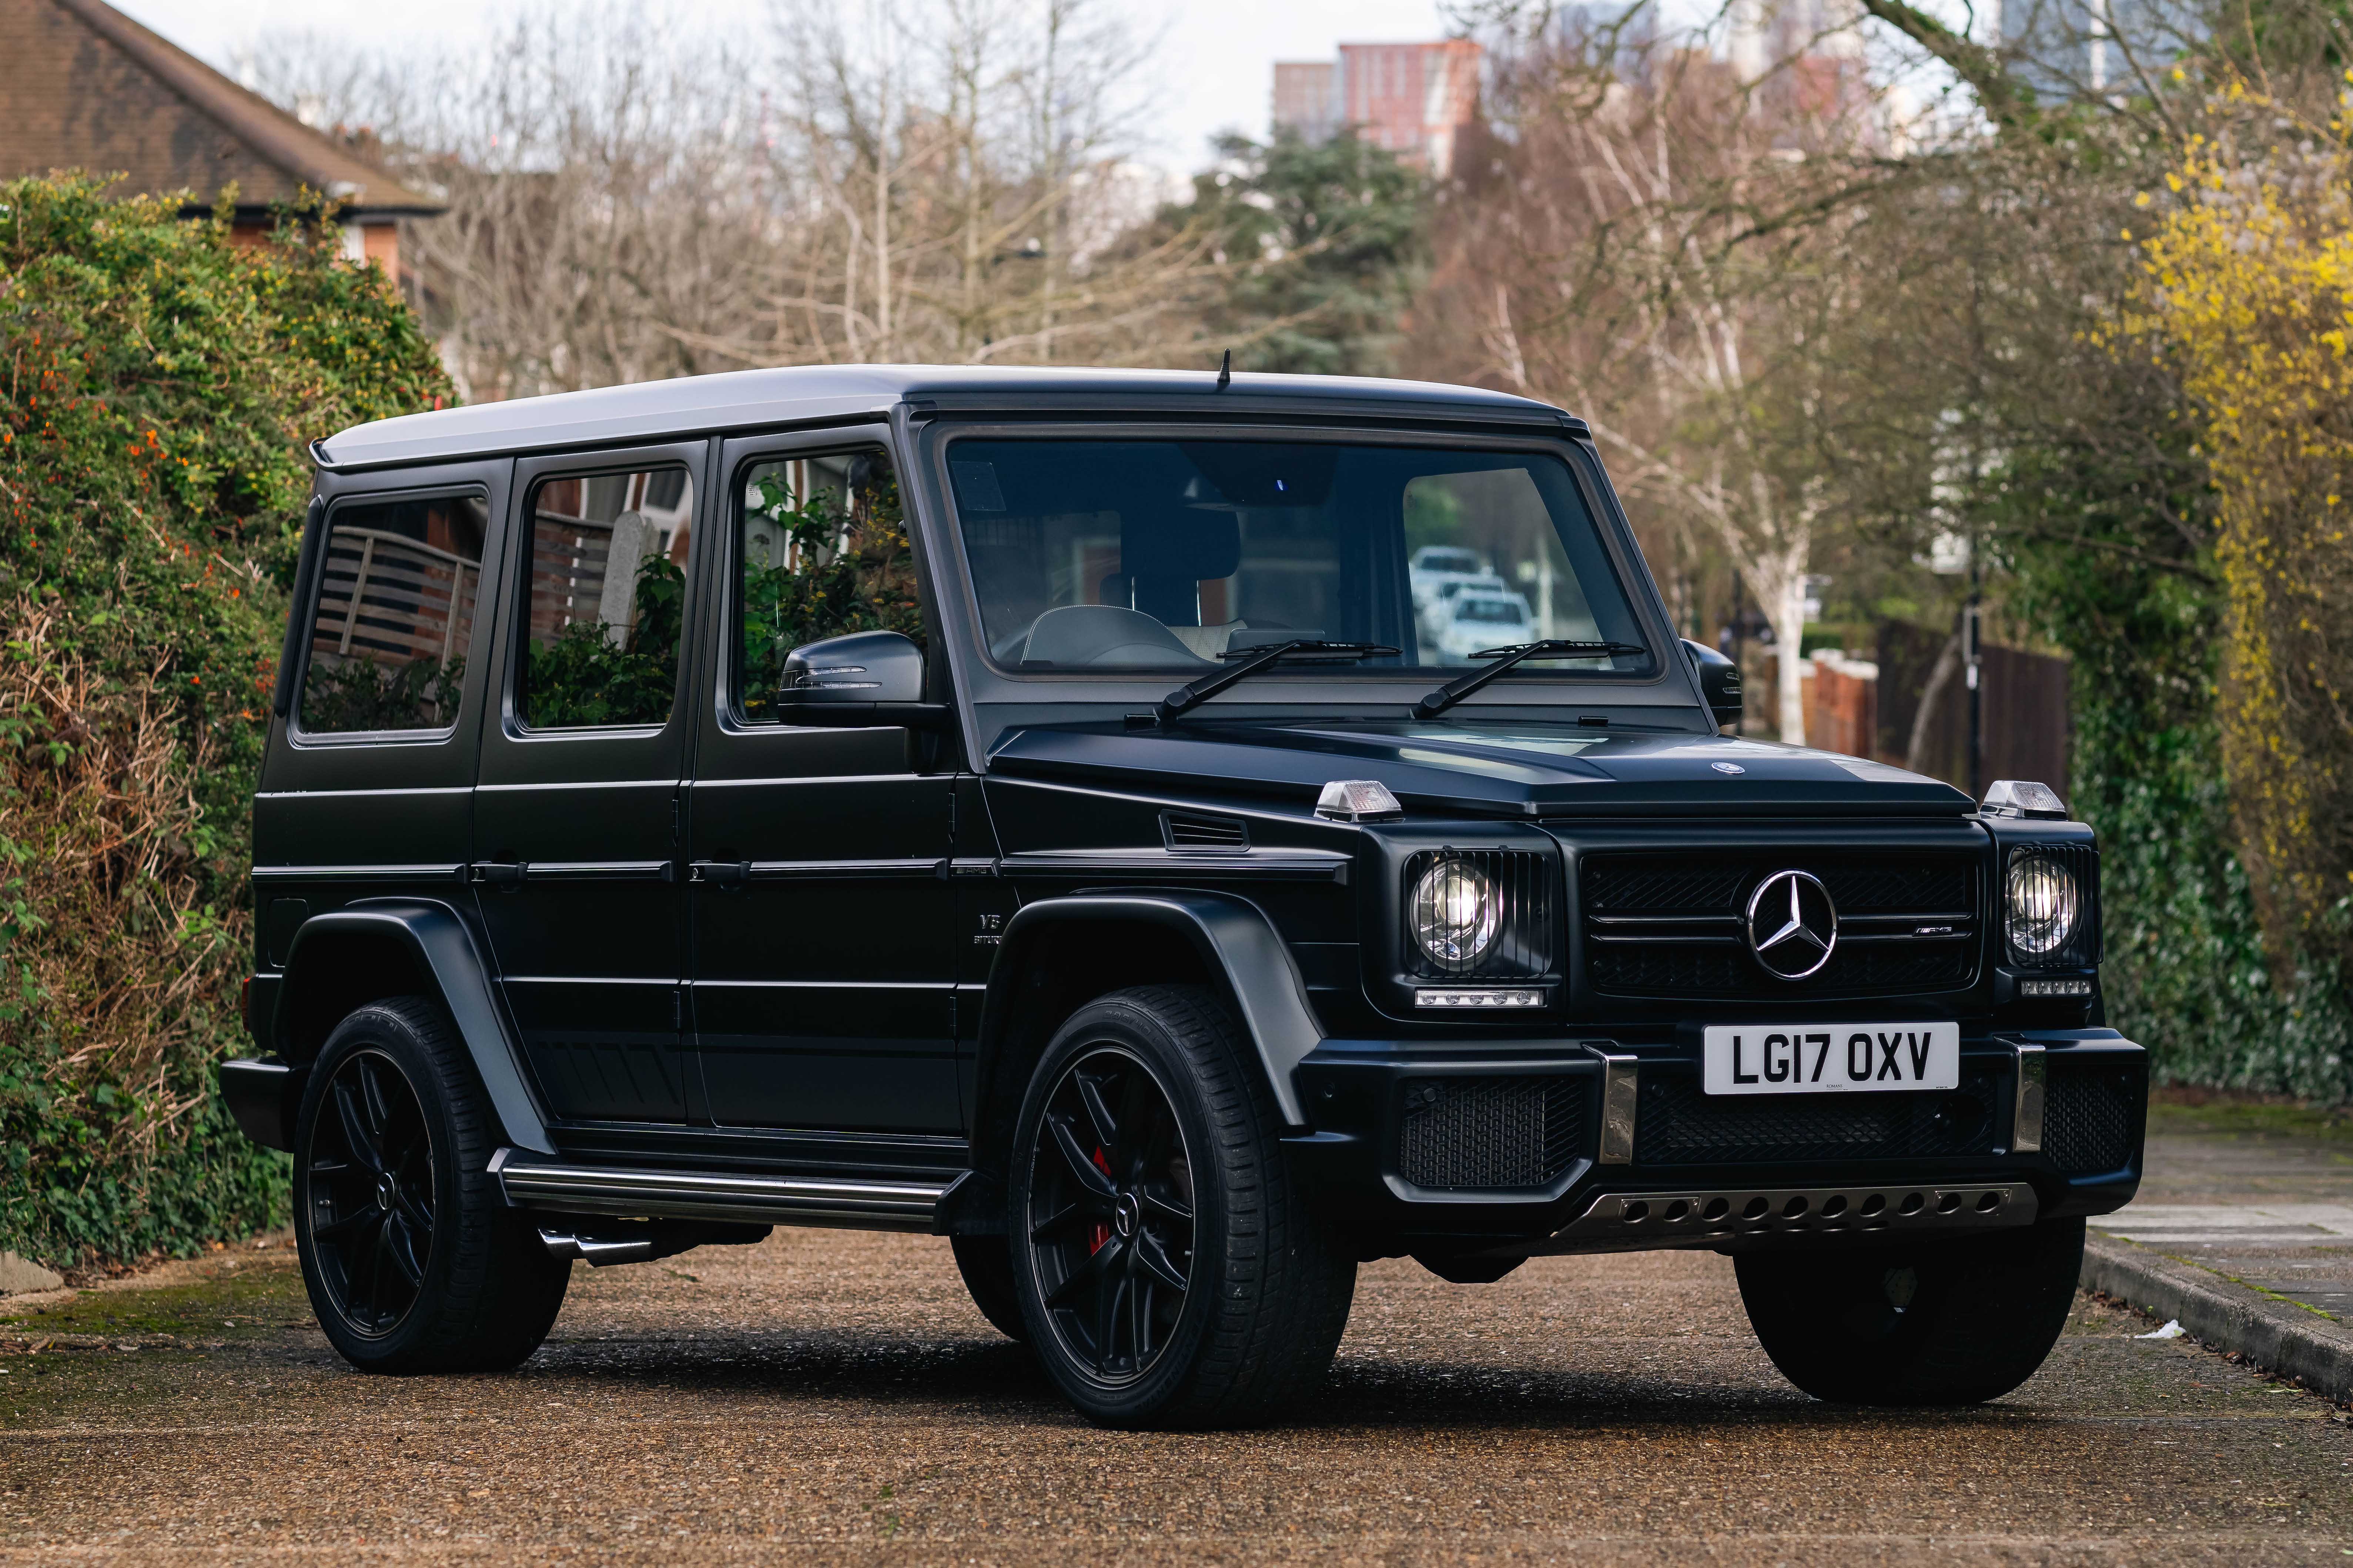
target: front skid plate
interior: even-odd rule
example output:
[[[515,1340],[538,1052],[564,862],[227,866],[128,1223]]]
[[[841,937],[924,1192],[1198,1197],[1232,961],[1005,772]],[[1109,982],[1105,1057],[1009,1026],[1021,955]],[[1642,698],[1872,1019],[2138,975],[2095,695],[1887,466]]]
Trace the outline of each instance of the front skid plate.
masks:
[[[1693,1247],[1725,1250],[1774,1249],[1822,1241],[1884,1242],[1903,1237],[2001,1229],[2031,1225],[2040,1210],[2031,1184],[2021,1182],[1991,1184],[1883,1184],[1827,1187],[1743,1188],[1601,1194],[1579,1217],[1541,1243],[1492,1250],[1534,1256]]]

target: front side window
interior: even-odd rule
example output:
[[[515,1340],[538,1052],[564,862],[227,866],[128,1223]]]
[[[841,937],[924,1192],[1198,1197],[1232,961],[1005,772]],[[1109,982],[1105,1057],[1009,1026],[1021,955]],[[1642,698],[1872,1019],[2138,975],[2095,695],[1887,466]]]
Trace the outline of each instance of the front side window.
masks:
[[[300,729],[312,734],[444,730],[455,722],[480,583],[481,554],[488,519],[487,503],[476,495],[343,504],[329,514],[308,660],[298,710]]]
[[[735,689],[740,717],[756,722],[776,721],[775,698],[789,652],[804,644],[854,632],[892,629],[921,641],[923,633],[913,563],[895,470],[880,449],[762,462],[746,474],[738,522],[735,595],[740,656]]]
[[[528,601],[517,708],[527,728],[659,725],[669,720],[677,691],[692,507],[692,481],[683,468],[542,479],[531,492],[527,568]]]
[[[1036,671],[1139,668],[1198,673],[1256,647],[1294,638],[1373,643],[1400,650],[1359,668],[1469,666],[1487,650],[1542,638],[1647,645],[1567,463],[1552,454],[1256,440],[963,439],[948,448],[949,475],[990,655],[1004,667]],[[1647,671],[1649,654],[1623,652],[1527,668],[1529,676]]]

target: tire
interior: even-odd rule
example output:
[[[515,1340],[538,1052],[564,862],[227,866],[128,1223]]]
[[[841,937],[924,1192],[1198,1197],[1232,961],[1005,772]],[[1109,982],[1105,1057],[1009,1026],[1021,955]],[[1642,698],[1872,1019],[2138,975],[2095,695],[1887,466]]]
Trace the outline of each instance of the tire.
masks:
[[[1900,1248],[1736,1255],[1735,1270],[1749,1320],[1768,1356],[1792,1384],[1826,1402],[1883,1406],[1952,1406],[1990,1401],[2018,1387],[2041,1366],[2063,1328],[2078,1286],[2084,1242],[2084,1221],[2070,1218],[1995,1235]]]
[[[1282,1125],[1255,1055],[1222,1006],[1199,988],[1153,985],[1113,993],[1083,1006],[1062,1026],[1039,1058],[1019,1114],[1008,1184],[1014,1282],[1029,1342],[1054,1382],[1088,1419],[1113,1427],[1202,1427],[1258,1423],[1293,1407],[1324,1377],[1345,1325],[1355,1281],[1355,1255],[1309,1215],[1277,1141]]]
[[[955,1236],[951,1238],[952,1250],[963,1281],[976,1307],[991,1325],[1016,1342],[1027,1342],[1029,1335],[1016,1290],[1010,1237],[993,1236]]]
[[[438,1006],[418,996],[371,1002],[345,1017],[330,1037],[309,1075],[296,1128],[293,1205],[296,1237],[306,1287],[322,1327],[339,1352],[360,1371],[396,1373],[499,1371],[519,1364],[542,1343],[564,1300],[571,1265],[550,1256],[531,1226],[504,1205],[486,1167],[496,1146],[496,1126],[469,1057]]]

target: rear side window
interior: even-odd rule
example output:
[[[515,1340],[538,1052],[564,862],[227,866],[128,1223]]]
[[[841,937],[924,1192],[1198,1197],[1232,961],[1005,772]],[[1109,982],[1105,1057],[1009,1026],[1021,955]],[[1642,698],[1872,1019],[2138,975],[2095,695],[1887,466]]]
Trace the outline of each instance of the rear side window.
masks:
[[[479,593],[488,505],[480,496],[453,496],[342,505],[330,513],[310,650],[298,711],[300,729],[312,734],[446,730],[455,722]]]
[[[540,480],[531,494],[525,648],[520,665],[518,707],[527,728],[659,725],[669,720],[678,684],[692,502],[691,480],[681,467]]]

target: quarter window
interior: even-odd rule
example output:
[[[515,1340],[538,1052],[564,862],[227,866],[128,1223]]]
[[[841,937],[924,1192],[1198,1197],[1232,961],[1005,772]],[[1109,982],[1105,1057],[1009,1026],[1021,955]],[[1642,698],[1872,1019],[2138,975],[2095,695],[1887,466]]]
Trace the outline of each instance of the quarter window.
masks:
[[[735,604],[739,632],[738,711],[748,721],[775,721],[775,698],[787,654],[803,644],[853,632],[887,628],[922,641],[921,612],[898,481],[888,456],[877,449],[763,462],[747,471],[739,515]]]
[[[549,728],[661,724],[672,711],[678,682],[692,502],[691,479],[683,468],[662,468],[543,479],[531,492],[527,580],[530,593],[517,703],[526,727]]]
[[[330,513],[308,661],[298,713],[301,730],[314,734],[441,730],[454,724],[479,593],[487,505],[480,496],[458,496],[343,505]]]

